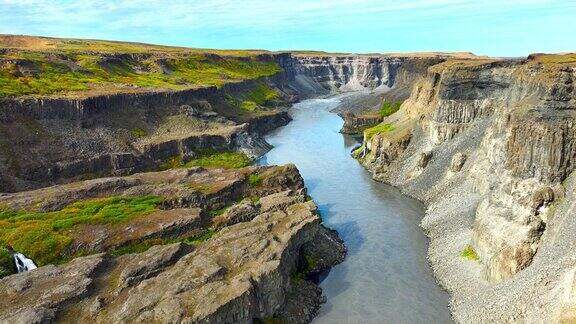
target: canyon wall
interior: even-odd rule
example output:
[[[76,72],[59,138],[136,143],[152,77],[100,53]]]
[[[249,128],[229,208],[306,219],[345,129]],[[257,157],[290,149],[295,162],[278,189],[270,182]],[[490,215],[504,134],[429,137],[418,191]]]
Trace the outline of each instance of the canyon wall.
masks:
[[[450,60],[433,66],[414,83],[409,97],[398,112],[382,121],[391,125],[387,130],[364,140],[364,150],[357,156],[373,173],[375,178],[400,187],[407,193],[427,202],[429,207],[422,224],[431,238],[430,259],[438,279],[453,294],[452,311],[458,322],[481,322],[534,321],[555,322],[574,318],[573,312],[567,304],[572,303],[572,279],[568,279],[576,266],[574,252],[559,256],[557,251],[566,249],[550,242],[553,233],[572,226],[571,217],[558,209],[570,194],[569,176],[574,169],[576,131],[574,127],[576,96],[573,82],[576,72],[572,56],[536,55],[524,60]],[[564,238],[563,244],[573,244],[572,240]]]
[[[0,192],[20,191],[58,183],[109,175],[124,175],[158,168],[177,155],[185,162],[206,151],[240,151],[255,159],[271,148],[262,137],[264,133],[276,127],[286,124],[290,119],[285,109],[265,108],[261,111],[244,113],[230,103],[228,98],[239,97],[262,84],[273,84],[271,80],[261,79],[228,84],[220,88],[210,87],[177,91],[154,91],[142,93],[126,93],[94,96],[83,98],[2,98],[0,104]],[[285,106],[293,99],[287,94],[280,98],[279,104]]]
[[[370,137],[365,136],[362,150],[353,152],[378,180],[390,183],[427,203],[428,209],[422,225],[431,239],[429,257],[438,280],[452,295],[451,309],[457,322],[554,322],[576,320],[575,292],[576,250],[574,208],[574,171],[576,155],[574,123],[576,61],[572,56],[536,55],[524,60],[509,60],[439,55],[423,56],[390,56],[274,54],[259,59],[276,61],[283,70],[273,76],[230,84],[220,88],[210,87],[173,92],[157,92],[103,96],[85,99],[6,99],[0,103],[5,109],[0,115],[0,192],[17,191],[90,177],[124,175],[157,168],[174,156],[189,160],[205,149],[241,151],[255,158],[270,148],[261,135],[290,121],[285,109],[273,109],[308,97],[355,90],[382,91],[395,100],[404,100],[400,111],[382,120],[390,126]],[[275,299],[272,306],[261,301],[245,315],[237,306],[254,302],[253,296],[265,291],[277,297],[287,291],[289,273],[295,266],[292,243],[287,239],[276,252],[292,255],[283,260],[251,286],[221,314],[233,314],[243,321],[274,314],[283,300]],[[257,114],[235,113],[229,100],[239,98],[262,83],[279,92],[281,99]],[[298,247],[309,241],[314,232],[300,236],[299,229],[292,234]],[[286,213],[277,220],[270,216],[260,217],[261,221],[274,223],[291,214]],[[222,319],[216,310],[205,318]],[[318,222],[312,212],[304,221]],[[280,285],[281,289],[270,291],[270,285]],[[110,310],[124,303],[116,300]],[[96,260],[95,266],[108,260]],[[250,256],[257,259],[268,254]]]
[[[208,86],[172,91],[128,89],[123,93],[82,96],[39,96],[3,97],[0,102],[0,192],[21,191],[71,181],[110,175],[125,175],[159,168],[178,155],[184,162],[207,150],[245,152],[250,158],[257,158],[271,148],[261,137],[267,131],[286,124],[290,119],[285,109],[294,101],[318,95],[362,89],[377,89],[386,90],[391,87],[404,98],[414,79],[425,67],[443,60],[439,57],[420,58],[371,56],[312,56],[285,54],[257,55],[258,61],[278,63],[282,71],[268,77],[227,83],[220,87]],[[252,92],[261,91],[262,86],[278,93],[278,97],[255,111],[244,111],[237,106]]]

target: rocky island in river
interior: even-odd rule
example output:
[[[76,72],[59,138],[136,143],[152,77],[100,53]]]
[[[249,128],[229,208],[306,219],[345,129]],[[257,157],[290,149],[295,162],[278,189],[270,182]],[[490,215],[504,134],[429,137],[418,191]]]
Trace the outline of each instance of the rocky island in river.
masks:
[[[375,180],[389,183],[427,204],[422,226],[430,241],[428,258],[438,283],[451,294],[450,311],[455,322],[568,322],[576,320],[576,299],[573,292],[576,257],[573,212],[575,154],[576,54],[537,54],[521,59],[479,57],[468,53],[429,53],[366,55],[294,52],[203,50],[143,44],[0,35],[0,303],[0,321],[10,323],[51,322],[160,322],[239,323],[264,322],[308,323],[317,315],[324,298],[318,284],[331,267],[345,261],[346,248],[338,233],[326,227],[296,165],[257,166],[252,163],[272,148],[263,135],[290,122],[290,105],[305,99],[349,92],[335,111],[345,120],[342,132],[356,135],[362,143],[350,154],[370,171]],[[39,268],[19,272],[14,256],[18,252]]]

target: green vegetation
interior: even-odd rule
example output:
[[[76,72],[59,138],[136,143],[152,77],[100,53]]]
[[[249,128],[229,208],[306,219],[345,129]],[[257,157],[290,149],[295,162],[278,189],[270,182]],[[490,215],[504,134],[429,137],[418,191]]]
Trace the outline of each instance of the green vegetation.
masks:
[[[207,229],[201,233],[188,238],[180,238],[158,239],[150,239],[139,242],[133,243],[117,249],[111,252],[112,255],[117,256],[133,253],[141,253],[146,251],[153,246],[158,245],[164,245],[179,242],[190,245],[197,245],[210,239],[215,233],[215,230]]]
[[[209,194],[217,192],[220,187],[219,186],[212,183],[207,183],[189,182],[186,186],[191,189],[202,192],[204,194]]]
[[[135,128],[131,130],[131,132],[133,136],[138,138],[146,136],[147,134],[145,130],[141,128]]]
[[[213,235],[217,232],[211,229],[206,229],[201,233],[192,237],[183,240],[184,243],[191,245],[196,245],[206,241],[213,237]]]
[[[70,234],[75,226],[85,224],[108,224],[112,225],[128,221],[136,217],[147,215],[157,209],[158,205],[162,203],[163,198],[155,196],[143,196],[139,197],[117,197],[101,198],[79,201],[71,204],[58,211],[50,212],[39,212],[20,210],[8,210],[0,211],[0,246],[9,246],[33,259],[39,265],[62,262],[66,257],[63,253],[73,240]]]
[[[258,82],[253,89],[249,91],[247,96],[247,100],[255,103],[258,105],[265,105],[270,102],[279,98],[279,93],[264,83]]]
[[[160,170],[167,170],[171,169],[184,167],[181,156],[177,155],[168,158],[159,166]]]
[[[217,168],[223,168],[228,169],[239,168],[244,167],[250,165],[251,161],[244,153],[236,152],[219,152],[211,150],[207,150],[198,155],[199,157],[186,163],[184,166],[187,167],[192,167],[196,166],[200,167]]]
[[[183,162],[182,157],[178,155],[168,158],[158,167],[163,170],[186,167],[195,167],[218,168],[231,169],[244,167],[250,165],[251,161],[246,154],[239,152],[232,152],[224,151],[224,152],[212,150],[205,150],[198,153],[198,157],[186,163]]]
[[[263,180],[261,176],[257,174],[250,174],[248,177],[248,182],[251,187],[256,187],[260,185],[261,185],[262,181]]]
[[[311,271],[315,269],[317,265],[317,261],[315,257],[309,254],[304,254],[304,259],[306,262],[306,267],[304,271],[306,273]]]
[[[209,213],[212,218],[213,218],[217,216],[221,215],[232,206],[230,205],[229,205],[221,208],[220,209],[212,210]]]
[[[392,131],[394,130],[394,126],[392,124],[388,123],[381,123],[373,127],[369,128],[364,131],[364,134],[367,140],[371,139],[373,136],[379,134]]]
[[[0,278],[4,277],[11,274],[15,273],[16,271],[12,255],[8,249],[4,247],[0,247]]]
[[[147,251],[151,246],[165,244],[165,239],[150,239],[142,242],[132,243],[114,250],[109,253],[112,255],[117,256],[134,253],[139,253]]]
[[[391,115],[399,110],[402,103],[403,102],[392,102],[384,101],[379,111],[379,115],[382,117],[387,117]]]
[[[255,111],[258,105],[255,102],[251,101],[244,101],[240,104],[240,108],[243,110],[248,111]]]
[[[465,258],[472,261],[476,261],[479,260],[479,257],[475,251],[472,246],[468,245],[462,252],[461,255]]]
[[[42,95],[91,91],[102,93],[134,91],[138,88],[151,88],[169,90],[184,89],[199,86],[221,86],[227,83],[273,75],[281,70],[275,62],[264,62],[253,56],[239,57],[210,55],[203,53],[186,52],[154,55],[148,58],[139,60],[125,56],[112,57],[93,52],[87,52],[82,49],[65,50],[37,51],[23,50],[0,54],[0,60],[4,59],[9,62],[0,68],[0,96]],[[131,85],[129,87],[117,85]]]
[[[364,144],[363,144],[360,146],[352,152],[352,157],[357,158],[359,158],[362,154],[364,150]]]
[[[305,277],[303,273],[301,272],[295,272],[290,275],[290,279],[292,283],[297,284],[305,280]]]
[[[269,104],[275,100],[279,98],[279,92],[262,82],[259,82],[239,100],[230,96],[227,97],[228,101],[233,105],[238,107],[243,110],[248,111],[255,111],[260,106],[265,106]]]

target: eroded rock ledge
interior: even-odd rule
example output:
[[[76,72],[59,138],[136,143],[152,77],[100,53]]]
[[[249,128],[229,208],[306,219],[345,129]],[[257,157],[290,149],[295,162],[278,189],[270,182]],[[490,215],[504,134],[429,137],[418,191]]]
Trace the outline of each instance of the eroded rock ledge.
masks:
[[[58,211],[68,204],[112,195],[122,197],[153,195],[164,198],[158,209],[126,221],[109,223],[103,220],[76,225],[80,227],[91,226],[90,231],[83,234],[76,226],[70,230],[72,237],[68,247],[62,250],[62,258],[77,256],[76,251],[93,255],[74,258],[71,262],[56,266],[47,264],[35,270],[6,277],[0,280],[0,322],[64,322],[95,321],[101,323],[129,321],[232,323],[249,323],[256,319],[275,318],[293,323],[307,323],[314,317],[322,301],[321,290],[307,278],[342,261],[346,251],[337,234],[323,227],[315,205],[306,194],[302,179],[293,164],[282,167],[250,167],[234,170],[191,168],[138,174],[126,177],[105,178],[1,196],[2,206],[14,210],[31,209],[41,212]],[[126,247],[146,246],[147,242],[157,243],[145,252],[121,254]],[[211,237],[197,239],[206,230],[215,232]],[[21,251],[33,257],[34,249],[26,250],[20,241]]]
[[[404,103],[399,112],[382,120],[391,126],[364,140],[363,151],[355,154],[373,173],[375,178],[400,187],[405,192],[426,202],[429,207],[422,225],[431,238],[429,257],[438,279],[452,294],[451,308],[456,321],[466,323],[491,322],[556,322],[574,319],[573,286],[576,255],[563,247],[574,245],[574,240],[558,234],[573,228],[571,200],[573,179],[576,134],[574,130],[576,92],[574,86],[576,72],[574,54],[561,55],[534,55],[525,60],[499,60],[493,59],[451,60],[432,66],[413,83],[410,97]]]

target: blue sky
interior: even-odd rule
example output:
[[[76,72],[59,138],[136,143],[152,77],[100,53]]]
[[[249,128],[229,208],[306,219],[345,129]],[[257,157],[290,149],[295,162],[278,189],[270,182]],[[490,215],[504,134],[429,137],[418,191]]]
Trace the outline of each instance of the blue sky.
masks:
[[[576,0],[475,0],[319,0],[315,1],[297,0],[205,0],[174,0],[170,1],[150,0],[105,1],[101,0],[0,0],[0,33],[122,40],[206,48],[256,48],[274,50],[308,49],[344,52],[360,52],[466,51],[496,56],[523,56],[535,52],[576,51]]]

